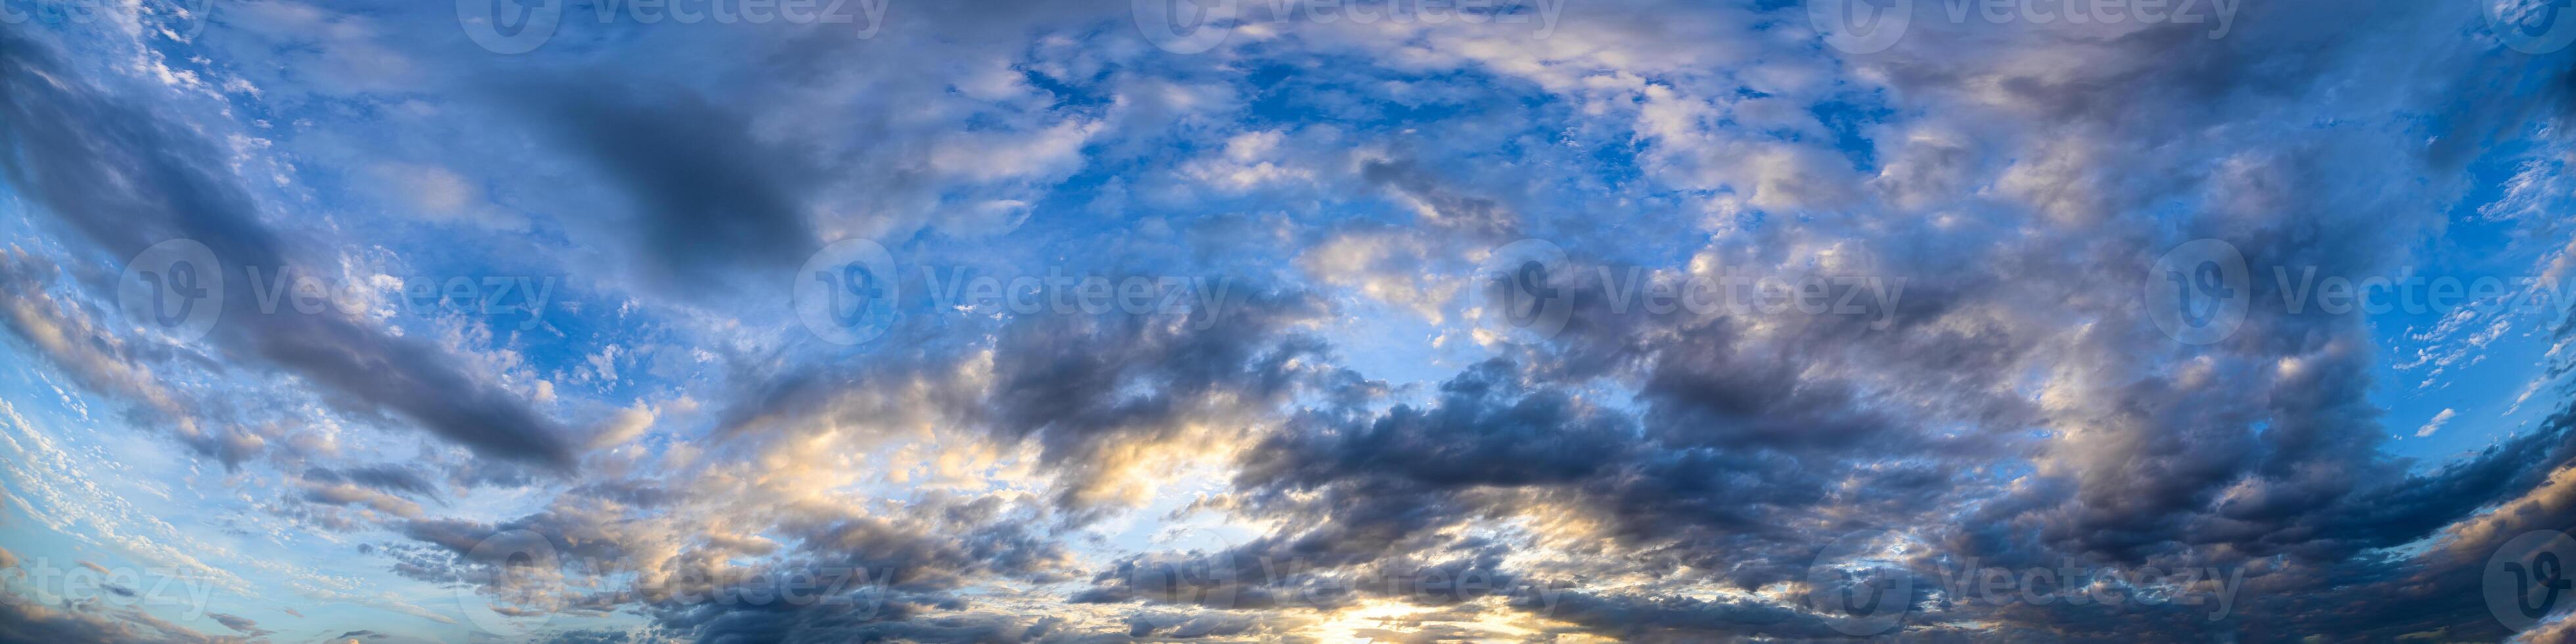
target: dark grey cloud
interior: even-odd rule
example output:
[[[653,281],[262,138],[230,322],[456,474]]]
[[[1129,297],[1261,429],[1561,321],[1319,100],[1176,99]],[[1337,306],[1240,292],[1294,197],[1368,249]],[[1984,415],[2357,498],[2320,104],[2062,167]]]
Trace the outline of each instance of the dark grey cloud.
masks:
[[[223,613],[207,613],[207,617],[216,621],[226,627],[253,637],[263,636],[273,633],[271,631],[260,629],[255,621],[237,616]]]
[[[881,354],[863,365],[779,361],[734,376],[747,384],[720,424],[720,435],[750,440],[774,440],[767,435],[818,419],[846,421],[873,417],[889,410],[841,404],[878,383],[910,382],[950,368],[982,349],[994,356],[988,388],[936,388],[905,404],[931,407],[943,418],[981,431],[1006,444],[1035,443],[1042,463],[1067,480],[1058,500],[1069,509],[1083,510],[1092,503],[1081,499],[1104,472],[1120,464],[1110,455],[1136,443],[1159,443],[1181,438],[1188,422],[1245,414],[1266,414],[1320,372],[1310,366],[1327,345],[1293,328],[1327,314],[1327,304],[1309,294],[1237,283],[1227,302],[1181,314],[1046,314],[1017,316],[993,329],[989,346],[943,347]],[[906,345],[902,335],[888,341]]]
[[[259,266],[271,271],[294,265],[330,265],[333,259],[300,255],[291,235],[269,228],[252,198],[234,181],[222,155],[192,130],[89,84],[62,63],[50,45],[22,34],[13,26],[0,32],[0,142],[13,152],[0,158],[8,180],[69,231],[77,232],[107,257],[128,258],[159,241],[184,238],[204,243],[228,267]],[[362,414],[388,411],[487,457],[569,467],[573,461],[562,430],[506,389],[474,375],[426,342],[384,334],[346,318],[330,315],[258,315],[249,278],[226,271],[227,315],[208,338],[227,355],[252,364],[271,365],[308,383],[337,405]]]
[[[94,642],[114,644],[161,642],[209,643],[240,640],[236,638],[215,638],[133,609],[96,606],[96,602],[75,606],[52,607],[14,597],[12,601],[0,601],[0,642],[11,644],[34,644],[44,642]]]
[[[1562,389],[1533,390],[1510,360],[1496,359],[1472,367],[1440,386],[1437,405],[1426,410],[1400,404],[1382,416],[1354,418],[1350,410],[1311,410],[1292,424],[1292,429],[1270,439],[1238,474],[1239,481],[1265,486],[1306,487],[1358,476],[1395,478],[1430,488],[1533,485],[1579,480],[1593,476],[1641,439],[1631,419],[1592,407]]]
[[[1060,537],[1047,530],[1052,521],[990,497],[949,499],[932,495],[893,512],[865,514],[835,509],[810,509],[779,517],[763,532],[783,548],[698,532],[692,524],[651,527],[649,516],[608,516],[563,508],[496,523],[448,519],[411,520],[396,527],[407,541],[376,549],[390,557],[398,575],[444,584],[465,584],[527,601],[501,608],[534,612],[599,612],[630,609],[650,617],[655,630],[678,639],[707,642],[830,641],[1014,641],[1033,626],[1027,617],[975,612],[962,588],[972,580],[999,578],[1044,583],[1065,579],[1070,561]],[[669,560],[646,561],[634,555],[676,539],[682,549]],[[570,590],[562,579],[592,579],[591,590]],[[757,564],[739,565],[744,557],[757,557]]]
[[[1341,322],[1336,295],[1265,282],[1219,318],[1056,315],[903,327],[864,353],[725,347],[727,396],[708,447],[749,452],[809,437],[799,433],[909,411],[1007,447],[1033,447],[1057,495],[1041,507],[931,494],[878,514],[794,508],[741,520],[763,543],[664,521],[718,502],[767,508],[772,498],[702,499],[686,485],[640,476],[570,485],[550,509],[509,520],[403,519],[383,552],[399,575],[444,584],[505,584],[524,568],[580,577],[670,572],[676,585],[555,596],[545,609],[584,614],[633,608],[671,638],[704,641],[1039,641],[1287,638],[1286,614],[1393,598],[1437,617],[1497,609],[1628,642],[1841,639],[1822,617],[1764,597],[1708,594],[1797,587],[1827,541],[1856,529],[1901,529],[1923,540],[1911,603],[1935,606],[1895,636],[1907,641],[2396,640],[2411,634],[2486,641],[2507,634],[2483,617],[2476,568],[2505,536],[2576,525],[2549,477],[2575,457],[2569,412],[2476,454],[2433,468],[2385,454],[2370,330],[2355,318],[2260,311],[2230,340],[2194,350],[2159,334],[2136,309],[2147,265],[2173,242],[2225,238],[2257,265],[2375,273],[2435,232],[2462,160],[2555,105],[2469,109],[2454,123],[2384,125],[2383,114],[2439,113],[2510,75],[2565,79],[2564,57],[2385,65],[2409,32],[2314,20],[2319,4],[2248,6],[2239,37],[2211,42],[2197,25],[2150,26],[2105,37],[1922,20],[1920,35],[1886,56],[1838,60],[1890,85],[1832,97],[1922,112],[1916,132],[1862,131],[1835,158],[1780,179],[1815,208],[1766,212],[1733,166],[1702,179],[1641,168],[1635,181],[1679,193],[1619,206],[1648,211],[1625,229],[1533,210],[1427,150],[1350,161],[1349,177],[1434,211],[1419,271],[1512,236],[1556,229],[1583,268],[1667,253],[1675,264],[1809,270],[1825,256],[1909,284],[1879,316],[1633,315],[1581,298],[1563,335],[1464,367],[1424,392],[1368,379],[1308,329]],[[705,291],[776,272],[815,246],[808,185],[842,162],[756,132],[757,113],[710,94],[581,80],[527,91],[541,140],[567,149],[629,202],[603,228],[632,229],[638,270],[658,286]],[[131,252],[160,227],[256,258],[292,256],[291,234],[260,226],[205,152],[172,127],[82,89],[36,83],[59,64],[4,51],[8,144],[50,160],[9,166],[12,179],[109,252]],[[272,322],[226,333],[227,350],[268,357],[367,408],[388,408],[484,453],[561,463],[555,427],[408,345],[329,322]],[[1199,505],[1279,527],[1211,552],[1137,554],[1085,571],[1066,554],[1073,535],[1116,509],[1088,496],[1136,447],[1197,440],[1246,444],[1225,496]],[[2215,566],[2246,572],[2236,619],[2214,623],[2182,607],[1982,605],[1934,595],[1942,565],[1969,558],[1995,565]],[[1128,613],[1115,632],[1091,633],[960,590],[988,579],[1074,586],[1065,602]],[[1287,221],[1211,218],[1178,237],[1200,254],[1255,253],[1321,233]],[[775,594],[795,575],[861,570],[868,581],[827,604],[689,602],[678,594]],[[1534,564],[1509,522],[1525,510],[1561,515],[1596,532]],[[404,467],[310,468],[303,478],[434,498],[430,479]],[[1623,154],[1681,167],[1749,150],[1622,131]],[[2355,8],[2361,19],[2456,32],[2459,9],[2387,2]],[[1459,587],[1397,593],[1369,580],[1469,577],[1569,591],[1537,597]],[[1757,92],[1687,70],[1638,81],[1674,93],[1716,88],[1674,109]],[[1471,635],[1423,616],[1389,620],[1366,636],[1417,642]],[[558,560],[515,563],[474,553],[501,534],[540,540]],[[470,463],[446,470],[451,482],[525,484],[522,464]],[[924,32],[1019,43],[1025,22],[976,20]],[[1600,7],[1597,20],[1683,23],[1685,7]],[[1256,53],[1300,53],[1332,41],[1303,32],[1264,42]],[[1682,129],[1761,114],[1742,106],[1671,118]],[[951,87],[909,76],[879,88],[899,100]],[[144,178],[157,192],[118,192],[80,172]],[[1598,273],[1573,269],[1557,285],[1596,298]],[[212,437],[199,448],[233,463],[252,453]],[[840,79],[825,64],[790,64],[798,80]],[[971,387],[941,375],[989,359]],[[1876,162],[1909,164],[1868,180]],[[889,185],[916,175],[866,172]],[[108,113],[113,129],[73,117]]]
[[[406,467],[393,464],[374,464],[336,470],[318,467],[308,468],[301,476],[307,480],[330,483],[350,483],[382,491],[417,497],[435,498],[439,496],[437,487],[426,478]]]
[[[674,86],[643,88],[587,77],[518,86],[512,101],[526,104],[540,137],[591,165],[594,172],[628,200],[624,207],[633,217],[595,220],[613,209],[570,214],[572,220],[630,232],[638,243],[628,261],[651,282],[705,298],[741,286],[744,279],[778,281],[823,243],[816,240],[806,219],[804,187],[823,177],[807,163],[808,152],[789,142],[766,142],[753,135],[749,114],[713,103],[691,90]]]
[[[1519,486],[1598,510],[1612,523],[1623,560],[1695,569],[1739,590],[1798,579],[1823,543],[1852,528],[1908,528],[1939,536],[1935,551],[2007,565],[2213,565],[2249,570],[2243,620],[2211,625],[2189,611],[2140,607],[1956,609],[2003,625],[1983,635],[2038,641],[2180,638],[2208,632],[2271,642],[2322,633],[2498,635],[2475,595],[2480,540],[2451,545],[2465,554],[2409,557],[2389,553],[2540,488],[2569,457],[2558,422],[2429,473],[2382,453],[2366,331],[2355,318],[2266,312],[2207,356],[2217,368],[2195,374],[2196,359],[2142,321],[2131,295],[2164,245],[2200,236],[2230,239],[2259,266],[2316,265],[2334,273],[2371,274],[2397,259],[2412,204],[2345,189],[2357,177],[2399,177],[2444,163],[2430,156],[2363,158],[2358,140],[2299,132],[2273,149],[2259,181],[2199,171],[2096,178],[2055,206],[2089,217],[2008,246],[1951,245],[1957,233],[1874,221],[1870,237],[1920,240],[1917,248],[1888,248],[1879,273],[1914,280],[1889,329],[1863,329],[1866,319],[1611,315],[1597,302],[1579,302],[1567,332],[1527,353],[1524,367],[1478,365],[1444,385],[1436,409],[1306,409],[1246,460],[1235,484],[1255,499],[1289,490],[1311,496],[1251,509],[1292,526],[1250,545],[1182,562],[1214,579],[1139,586],[1135,572],[1173,563],[1128,559],[1076,598],[1086,601],[1228,602],[1265,608],[1274,589],[1249,587],[1250,559],[1301,556],[1329,567],[1356,567],[1442,545],[1416,535],[1481,520],[1480,489]],[[2282,105],[2307,89],[2274,85],[2354,52],[2283,52],[2325,32],[2209,43],[2184,39],[2181,28],[2149,28],[2112,44],[2126,55],[2151,60],[2170,50],[2182,64],[2141,66],[2134,75],[2076,81],[2005,78],[2002,87],[2070,136],[2120,139],[2194,127],[2191,118],[2224,119],[2212,106]],[[1765,604],[1717,605],[1674,597],[1582,595],[1556,615],[1619,638],[1649,641],[1838,636],[1807,615]],[[1635,414],[1608,413],[1636,430],[1624,437],[1583,415],[1524,414],[1557,399],[1544,391],[1605,381],[1633,386]],[[1711,247],[1723,260],[1759,264],[1770,253],[1851,233],[1821,219],[1806,226],[1761,227]],[[2118,218],[2176,193],[2256,203],[2275,210],[2239,213],[2222,206],[2178,232],[2149,230]],[[2059,370],[2064,399],[2044,403],[2012,383],[2023,369]],[[2110,152],[2133,169],[2199,162],[2200,157]],[[1936,624],[1916,624],[1906,635],[1935,641],[1972,637]],[[1461,394],[1500,381],[1536,382],[1490,400]],[[1971,78],[1899,78],[1936,91],[1975,86]],[[2543,514],[2518,525],[2564,529],[2566,521]],[[1824,529],[1794,526],[1822,512],[1839,518]],[[1918,589],[1938,578],[1929,568],[1917,572]],[[2137,107],[2196,101],[2171,111]]]

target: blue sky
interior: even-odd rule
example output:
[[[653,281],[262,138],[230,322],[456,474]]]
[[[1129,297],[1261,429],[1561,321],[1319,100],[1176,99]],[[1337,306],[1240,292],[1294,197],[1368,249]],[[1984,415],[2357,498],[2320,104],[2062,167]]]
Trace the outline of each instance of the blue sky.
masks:
[[[2122,2],[1758,2],[1064,2],[576,3],[0,0],[0,360],[0,517],[0,641],[1460,641],[2548,639],[2570,628],[2554,607],[2515,618],[2493,570],[2542,546],[2576,556],[2576,416],[2570,416],[2570,56],[2540,2],[2202,2],[2155,19],[2063,20]],[[2327,313],[2274,278],[2505,283],[2500,302]],[[1998,593],[1955,582],[1960,565],[2062,576]],[[2209,260],[2211,280],[2175,287],[2161,271]],[[1874,29],[1837,18],[1903,9]],[[2208,571],[2201,584],[2140,571]]]

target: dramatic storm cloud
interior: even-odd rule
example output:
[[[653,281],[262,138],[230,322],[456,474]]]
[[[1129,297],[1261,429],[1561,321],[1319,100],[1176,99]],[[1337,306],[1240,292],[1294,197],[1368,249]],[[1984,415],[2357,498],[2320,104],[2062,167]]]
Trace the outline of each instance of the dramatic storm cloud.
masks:
[[[0,0],[0,361],[0,505],[0,642],[1699,641],[2564,641],[2576,633],[2576,323],[2575,22],[2557,2],[1954,0],[1346,2],[349,2]]]

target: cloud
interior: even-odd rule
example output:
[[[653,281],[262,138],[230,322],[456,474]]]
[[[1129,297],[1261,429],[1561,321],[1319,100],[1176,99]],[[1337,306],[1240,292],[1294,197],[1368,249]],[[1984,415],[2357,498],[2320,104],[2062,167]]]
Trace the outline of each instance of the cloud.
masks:
[[[580,158],[627,197],[634,216],[606,224],[633,233],[637,246],[629,261],[653,282],[703,296],[731,284],[736,273],[766,275],[790,273],[798,259],[821,247],[806,221],[806,200],[799,188],[819,177],[817,171],[802,164],[803,153],[791,143],[756,139],[748,119],[680,87],[647,89],[589,80],[569,81],[524,87],[520,93],[541,133]]]
[[[2501,639],[2479,592],[2484,561],[2504,540],[2576,517],[2576,422],[2544,377],[2525,396],[2554,412],[2465,455],[2417,456],[2372,394],[2392,372],[2414,384],[2513,345],[2512,326],[2473,315],[2442,317],[2426,335],[2388,336],[2386,320],[2255,306],[2235,333],[2207,346],[2178,343],[2141,310],[2158,256],[2192,239],[2223,239],[2249,260],[2248,301],[2275,302],[2274,267],[2359,277],[2425,264],[2423,241],[2502,237],[2499,266],[2562,266],[2565,228],[2545,217],[2565,144],[2564,59],[2510,55],[2479,36],[2472,8],[2434,3],[2248,5],[2226,39],[2201,24],[1999,24],[1925,16],[1888,52],[1848,57],[1818,42],[1803,6],[1644,2],[1584,7],[1546,39],[1510,23],[1248,21],[1217,52],[1172,56],[1141,40],[1126,2],[897,7],[901,23],[863,40],[824,25],[695,29],[568,23],[547,48],[506,64],[437,63],[473,50],[452,30],[394,30],[318,8],[260,7],[256,22],[331,30],[324,49],[381,54],[418,87],[319,83],[273,68],[271,35],[211,34],[190,81],[148,87],[223,87],[222,67],[256,75],[261,92],[190,110],[82,65],[98,47],[0,30],[0,168],[38,229],[0,258],[0,319],[67,383],[205,426],[175,435],[224,472],[137,472],[130,503],[83,465],[122,447],[22,419],[6,429],[11,500],[42,524],[166,560],[228,551],[186,536],[209,526],[327,560],[335,576],[295,591],[452,623],[400,598],[461,590],[507,614],[643,619],[642,631],[563,629],[558,641],[1120,641],[1136,639],[1841,639],[1845,623],[1803,600],[1830,543],[1887,530],[1880,558],[1914,583],[1898,640]],[[404,247],[429,267],[562,269],[586,292],[541,328],[444,317],[230,316],[204,347],[172,351],[133,340],[110,313],[99,267],[151,241],[184,235],[238,262],[276,266]],[[1228,278],[1228,299],[1182,313],[1024,312],[901,301],[886,336],[853,348],[816,342],[789,314],[783,274],[827,239],[876,238],[913,268]],[[1970,561],[2008,568],[2217,569],[2237,576],[2223,621],[2199,606],[1991,604],[1935,591]],[[1544,284],[1570,298],[1565,329],[1530,345],[1494,342],[1462,273],[1492,248],[1529,236],[1568,251]],[[1641,279],[1723,285],[1764,277],[1882,279],[1859,313],[1643,307]],[[0,622],[76,639],[177,639],[134,621],[66,610]],[[77,391],[31,389],[45,419],[89,416]],[[385,225],[368,214],[391,207],[459,226]],[[259,511],[197,518],[236,497]],[[2446,407],[2415,433],[2428,438],[2457,416]],[[807,592],[815,602],[721,601]]]
[[[0,143],[17,152],[0,161],[9,181],[64,229],[82,235],[107,256],[128,258],[161,239],[188,238],[204,244],[227,266],[258,266],[278,271],[299,261],[286,236],[262,224],[255,201],[235,180],[221,157],[193,129],[73,79],[52,47],[11,29],[0,32],[0,87],[7,87]],[[245,279],[226,288],[228,315],[209,338],[229,357],[257,361],[302,377],[339,404],[359,412],[388,409],[433,432],[493,457],[568,468],[572,460],[559,427],[530,409],[512,393],[465,370],[433,346],[384,333],[351,319],[330,315],[254,314],[253,290]]]
[[[252,620],[232,615],[220,613],[208,613],[207,617],[211,618],[228,628],[254,637],[269,635],[273,632],[258,628],[256,622]]]
[[[174,642],[210,643],[236,640],[208,636],[129,608],[53,607],[30,601],[0,601],[0,642],[29,642],[72,641],[114,643]]]
[[[414,214],[424,220],[441,223],[464,223],[504,231],[523,231],[529,223],[525,217],[490,203],[483,190],[458,173],[439,166],[396,163],[385,163],[370,169],[377,183],[384,185]]]
[[[2434,416],[2414,432],[2415,437],[2425,437],[2430,436],[2440,429],[2457,414],[2455,409],[2445,408]]]

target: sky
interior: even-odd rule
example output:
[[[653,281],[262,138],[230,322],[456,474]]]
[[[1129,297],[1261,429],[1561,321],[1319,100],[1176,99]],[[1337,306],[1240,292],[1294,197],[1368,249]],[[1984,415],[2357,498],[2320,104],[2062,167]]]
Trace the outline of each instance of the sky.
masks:
[[[1491,0],[667,0],[0,0],[0,628],[0,642],[197,642],[2060,641],[2566,641],[2576,635],[2563,558],[2576,558],[2575,220],[2576,24],[2555,0]]]

